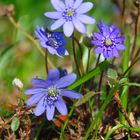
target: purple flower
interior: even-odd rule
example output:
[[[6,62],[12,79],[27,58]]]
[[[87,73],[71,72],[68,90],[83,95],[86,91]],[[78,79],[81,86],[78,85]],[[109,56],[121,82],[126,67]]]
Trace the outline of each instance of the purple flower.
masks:
[[[65,102],[62,98],[62,96],[66,96],[66,97],[78,99],[82,97],[82,95],[74,91],[64,88],[72,84],[76,79],[76,75],[74,74],[68,74],[60,78],[60,73],[58,69],[53,69],[49,71],[48,76],[46,80],[44,80],[37,78],[33,78],[32,81],[34,88],[26,90],[25,93],[27,95],[32,95],[26,102],[27,106],[36,106],[34,113],[36,116],[40,116],[42,114],[46,111],[46,116],[48,120],[52,120],[54,116],[55,111],[55,107],[62,115],[66,115],[67,113],[67,108]]]
[[[42,27],[37,26],[37,30],[35,32],[36,36],[39,38],[41,46],[44,48],[47,48],[49,52],[49,53],[54,55],[54,54],[60,57],[62,57],[62,55],[69,55],[68,51],[63,47],[66,45],[66,40],[65,40],[62,32],[58,32],[46,33],[45,29]]]
[[[100,32],[101,33],[97,32],[94,33],[95,39],[92,40],[92,44],[96,45],[98,47],[95,50],[95,52],[99,54],[104,54],[102,55],[106,58],[111,58],[115,56],[115,57],[119,57],[119,52],[120,50],[124,50],[125,49],[125,45],[121,43],[125,40],[125,37],[124,36],[120,36],[120,32],[119,28],[118,28],[115,26],[114,25],[108,26],[105,24],[101,22],[98,25],[98,27],[100,31]]]
[[[53,7],[54,7],[56,11],[54,12],[46,12],[45,15],[47,17],[55,20],[51,27],[51,30],[55,30],[59,28],[61,26],[63,26],[63,30],[65,35],[68,37],[70,37],[72,34],[74,30],[74,27],[81,33],[83,34],[86,33],[87,29],[86,30],[85,24],[93,24],[95,23],[95,19],[86,15],[85,13],[91,10],[93,6],[94,5],[90,2],[86,2],[82,3],[83,0],[65,0],[65,2],[64,2],[61,0],[51,0],[51,3]]]

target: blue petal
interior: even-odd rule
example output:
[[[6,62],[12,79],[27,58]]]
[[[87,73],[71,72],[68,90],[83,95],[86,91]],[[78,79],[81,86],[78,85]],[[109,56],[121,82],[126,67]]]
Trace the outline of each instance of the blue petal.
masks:
[[[65,22],[64,26],[63,24],[63,28],[64,34],[68,37],[70,37],[72,34],[74,30],[74,27],[72,22],[70,20],[69,22]]]
[[[27,95],[30,95],[40,93],[46,93],[46,89],[42,88],[31,88],[33,89],[29,89],[25,91],[26,96]]]
[[[43,114],[46,109],[43,104],[44,104],[44,98],[46,97],[43,97],[39,102],[37,105],[37,107],[35,109],[34,114],[37,116],[39,116]]]
[[[85,2],[83,3],[78,7],[76,11],[78,14],[82,14],[87,12],[91,10],[93,6],[93,3],[89,2]]]
[[[68,7],[73,7],[74,1],[75,0],[65,0],[65,5]]]
[[[96,39],[101,40],[105,39],[103,35],[97,32],[94,32],[94,37],[95,35]]]
[[[110,37],[111,39],[112,37],[112,39],[117,37],[119,35],[120,31],[118,28],[116,28],[111,32]]]
[[[72,8],[76,9],[82,4],[83,0],[76,0],[74,4],[74,7]]]
[[[84,14],[79,14],[81,15],[77,15],[77,17],[82,23],[87,24],[93,24],[97,21],[95,19],[91,17]]]
[[[63,89],[62,91],[61,89],[61,94],[64,96],[71,98],[73,98],[78,99],[82,97],[82,95],[81,94],[71,90]]]
[[[116,48],[119,50],[123,50],[127,47],[123,44],[116,44]]]
[[[74,18],[73,19],[73,23],[75,27],[79,32],[83,34],[86,33],[87,30],[84,24],[79,21],[78,19]]]
[[[63,115],[67,115],[67,111],[68,113],[66,105],[64,101],[60,96],[57,101],[56,100],[55,105],[58,111]]]
[[[51,69],[48,73],[47,80],[54,82],[57,81],[60,77],[60,73],[58,69]]]
[[[63,47],[59,47],[57,50],[57,51],[61,56],[62,54],[65,55],[66,51],[67,50]]]
[[[64,18],[61,18],[57,20],[51,25],[51,30],[55,30],[62,26],[66,21]]]
[[[46,114],[47,118],[49,121],[53,119],[55,110],[55,106],[53,105],[49,106],[47,103],[47,109]]]
[[[113,48],[113,52],[114,56],[119,57],[119,54],[117,49],[115,48]]]
[[[47,88],[50,84],[51,83],[45,80],[43,80],[39,78],[33,78],[31,82],[34,87],[41,88]]]
[[[58,11],[63,11],[65,8],[65,4],[60,0],[51,0],[51,3],[54,8]]]
[[[58,19],[62,17],[62,13],[60,12],[46,12],[44,15],[49,18],[54,19]]]
[[[92,40],[92,44],[96,45],[97,46],[101,46],[102,45],[102,41],[98,40]]]
[[[56,49],[51,46],[47,46],[47,48],[50,54],[55,55],[53,54],[57,54],[57,53]]]
[[[75,82],[76,78],[76,74],[69,74],[59,79],[56,83],[56,87],[58,88],[62,88],[66,87],[70,85],[74,82]]]
[[[40,99],[45,95],[43,94],[38,93],[34,95],[33,95],[26,101],[26,105],[29,106],[33,106],[40,101]]]
[[[108,55],[108,51],[107,50],[103,52],[103,56],[106,58],[110,57]]]
[[[95,52],[99,54],[102,53],[103,53],[104,50],[102,46],[101,48],[100,46],[96,48],[95,51]]]
[[[126,39],[124,38],[126,37],[123,36],[115,38],[115,43],[120,43]]]

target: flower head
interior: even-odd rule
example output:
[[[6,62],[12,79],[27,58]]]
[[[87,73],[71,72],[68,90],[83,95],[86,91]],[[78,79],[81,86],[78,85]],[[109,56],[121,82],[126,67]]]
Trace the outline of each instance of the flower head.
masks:
[[[98,47],[95,50],[95,52],[99,54],[104,54],[102,55],[106,58],[111,58],[115,56],[115,57],[119,57],[119,52],[120,50],[124,50],[125,49],[125,45],[121,43],[125,40],[125,37],[124,36],[120,36],[120,32],[119,28],[118,28],[115,26],[114,25],[108,26],[105,24],[101,22],[98,25],[98,27],[100,31],[100,34],[99,32],[95,32],[94,34],[95,38],[92,40],[92,44],[96,45]]]
[[[62,57],[62,55],[67,55],[69,54],[67,50],[63,47],[66,45],[66,40],[64,38],[63,33],[59,32],[46,33],[45,29],[42,27],[37,26],[37,30],[35,32],[36,36],[39,38],[41,46],[48,49],[49,53],[54,55],[55,54],[60,57]]]
[[[87,28],[86,30],[85,24],[93,24],[95,23],[95,19],[86,15],[85,13],[92,9],[93,5],[91,2],[86,2],[82,3],[83,0],[65,0],[65,2],[64,2],[61,0],[51,0],[51,3],[53,7],[54,7],[56,11],[54,12],[46,12],[45,15],[47,17],[55,20],[55,21],[51,26],[51,30],[55,30],[62,26],[63,26],[63,30],[65,35],[68,37],[70,37],[72,34],[74,30],[74,26],[81,34],[86,33]]]
[[[26,102],[27,105],[30,106],[35,106],[36,104],[36,108],[34,112],[34,113],[36,116],[40,116],[42,114],[46,111],[46,115],[48,120],[52,120],[55,112],[55,107],[62,115],[66,115],[67,113],[67,108],[65,102],[62,98],[62,96],[66,96],[66,97],[78,99],[82,97],[82,95],[78,93],[71,90],[64,88],[72,84],[76,79],[76,75],[74,74],[68,74],[60,78],[60,73],[58,69],[53,69],[49,71],[48,76],[46,80],[44,80],[37,78],[33,78],[32,81],[34,88],[26,90],[25,93],[27,95],[32,95]]]

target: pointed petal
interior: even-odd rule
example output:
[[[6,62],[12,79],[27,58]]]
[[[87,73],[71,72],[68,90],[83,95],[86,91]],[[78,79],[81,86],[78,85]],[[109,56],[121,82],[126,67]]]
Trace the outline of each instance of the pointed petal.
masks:
[[[65,22],[66,20],[63,18],[61,18],[57,20],[51,25],[51,30],[55,30],[62,26]]]
[[[55,106],[51,105],[52,106],[47,105],[47,109],[46,114],[47,118],[49,121],[53,119],[55,110]]]
[[[118,28],[116,28],[111,32],[110,37],[111,39],[112,37],[112,39],[117,37],[119,35],[120,31]]]
[[[74,1],[75,0],[65,0],[65,2],[66,6],[71,7],[73,7]]]
[[[108,52],[108,57],[111,58],[114,56],[113,53],[113,51],[111,50],[109,51]]]
[[[32,88],[25,91],[25,93],[26,95],[30,95],[40,93],[46,93],[46,89],[42,88]]]
[[[89,2],[85,2],[81,4],[76,11],[78,14],[82,14],[87,12],[91,10],[93,6],[93,3]]]
[[[49,18],[54,19],[58,19],[62,17],[62,13],[60,12],[46,12],[44,15]]]
[[[97,32],[94,32],[94,36],[97,38],[95,39],[102,40],[106,38],[101,34]]]
[[[49,84],[46,80],[43,80],[39,78],[33,78],[31,82],[34,87],[39,88],[46,88],[50,85]]]
[[[92,40],[92,44],[96,45],[97,46],[101,46],[102,45],[102,41],[98,40]]]
[[[65,22],[64,26],[63,24],[63,28],[64,34],[68,37],[70,37],[72,34],[74,30],[74,27],[72,22],[71,21],[69,22]]]
[[[96,54],[97,52],[98,54],[103,53],[103,48],[101,47],[97,47],[95,50]]]
[[[71,98],[78,99],[82,97],[82,95],[81,94],[71,90],[62,89],[64,90],[61,90],[61,94],[64,96]]]
[[[48,48],[49,53],[53,55],[57,53],[55,49],[51,46],[47,46],[47,50]]]
[[[106,50],[107,51],[103,51],[103,56],[106,58],[110,57],[108,55],[108,51]]]
[[[51,3],[54,8],[58,11],[62,11],[65,10],[65,4],[60,0],[51,0]]]
[[[76,9],[82,4],[83,0],[76,0],[74,4],[74,7],[72,8]]]
[[[70,85],[74,82],[75,82],[76,78],[76,74],[72,73],[74,74],[69,74],[65,76],[64,76],[61,78],[56,82],[56,86],[57,88],[61,88],[66,87]]]
[[[33,106],[40,101],[40,99],[45,95],[43,94],[38,93],[38,94],[33,95],[26,101],[26,105],[29,106]]]
[[[44,104],[43,106],[44,102],[44,98],[46,97],[43,97],[39,102],[37,105],[37,107],[35,109],[34,114],[37,116],[39,116],[44,113],[45,109]]]
[[[64,101],[60,96],[58,99],[59,100],[55,102],[55,105],[58,111],[63,115],[67,115],[67,111],[68,113],[66,105]]]
[[[117,57],[119,57],[119,54],[117,49],[115,47],[113,50],[113,55]]]
[[[51,69],[48,73],[47,81],[48,80],[53,81],[53,82],[58,80],[60,77],[60,73],[58,69]]]
[[[116,44],[116,48],[119,50],[123,50],[127,47],[123,44]]]
[[[109,28],[105,23],[102,29],[103,30],[103,34],[107,39],[110,35],[110,29]]]
[[[115,43],[120,43],[125,40],[125,36],[123,36],[115,38]]]
[[[78,14],[76,18],[79,19],[82,23],[87,24],[94,24],[96,22],[95,19],[89,16],[82,14],[79,15]]]
[[[83,34],[86,33],[87,30],[84,24],[79,21],[78,19],[74,18],[73,19],[73,23],[75,27],[79,32]]]

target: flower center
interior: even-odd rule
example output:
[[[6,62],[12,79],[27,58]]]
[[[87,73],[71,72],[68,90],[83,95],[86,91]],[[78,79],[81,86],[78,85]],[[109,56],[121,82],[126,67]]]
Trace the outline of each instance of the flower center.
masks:
[[[55,96],[57,92],[58,91],[54,88],[52,87],[48,89],[48,94],[51,96]]]
[[[48,44],[53,47],[56,47],[57,45],[57,40],[54,38],[50,38]]]
[[[112,44],[112,43],[111,39],[106,39],[106,45],[108,46]]]
[[[74,9],[70,7],[67,9],[65,9],[65,10],[62,15],[63,15],[64,18],[68,21],[72,21],[72,17],[76,15],[76,13]]]
[[[71,8],[70,10],[67,11],[67,15],[69,16],[73,16],[74,12]]]

